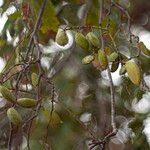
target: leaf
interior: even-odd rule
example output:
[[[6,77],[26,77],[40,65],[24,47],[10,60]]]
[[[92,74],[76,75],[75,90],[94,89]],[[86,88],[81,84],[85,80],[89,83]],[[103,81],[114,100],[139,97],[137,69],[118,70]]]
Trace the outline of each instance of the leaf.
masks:
[[[44,13],[42,19],[42,23],[41,30],[43,33],[47,33],[50,30],[52,30],[56,32],[58,28],[59,24],[59,22],[56,16],[55,10],[53,5],[52,5],[51,1],[47,1],[46,7],[44,11]],[[37,16],[38,14],[43,1],[44,0],[31,0],[30,3],[31,8],[33,9],[35,18],[37,19]]]

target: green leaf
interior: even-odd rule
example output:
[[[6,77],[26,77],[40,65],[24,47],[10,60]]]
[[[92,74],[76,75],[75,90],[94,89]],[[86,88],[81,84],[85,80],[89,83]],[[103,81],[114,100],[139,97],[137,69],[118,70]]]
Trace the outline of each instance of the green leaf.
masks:
[[[48,32],[46,31],[52,30],[56,32],[58,28],[59,24],[59,22],[56,16],[55,10],[53,5],[52,5],[51,1],[47,1],[46,7],[44,11],[43,17],[42,18],[42,22],[41,31],[44,33]],[[34,12],[34,16],[36,17],[37,20],[37,16],[38,14],[43,1],[44,0],[31,0],[30,3],[30,5]]]

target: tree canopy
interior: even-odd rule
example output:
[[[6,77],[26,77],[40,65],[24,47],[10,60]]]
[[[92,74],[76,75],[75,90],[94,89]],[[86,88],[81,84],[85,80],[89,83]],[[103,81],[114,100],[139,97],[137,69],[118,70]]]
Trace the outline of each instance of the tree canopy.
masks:
[[[0,144],[0,149],[19,150],[90,150],[98,149],[103,150],[148,150],[150,141],[145,129],[148,124],[150,105],[148,101],[150,97],[150,51],[145,41],[141,40],[141,35],[148,33],[150,29],[148,9],[150,8],[150,2],[141,0],[136,1],[124,0],[25,0],[4,0],[1,5],[1,17],[6,19],[0,35],[0,59],[5,64],[0,74]],[[139,13],[136,8],[139,8]]]

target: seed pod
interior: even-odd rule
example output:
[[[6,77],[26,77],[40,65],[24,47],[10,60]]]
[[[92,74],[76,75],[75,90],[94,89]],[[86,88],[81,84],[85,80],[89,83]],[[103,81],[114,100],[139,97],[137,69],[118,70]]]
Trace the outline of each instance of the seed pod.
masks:
[[[98,37],[92,32],[89,32],[86,36],[87,40],[95,47],[99,47],[100,46]]]
[[[131,61],[127,61],[125,64],[125,69],[126,67],[127,73],[129,78],[132,82],[133,83],[136,85],[140,85],[141,79],[141,73],[139,67],[135,62]]]
[[[18,125],[22,122],[22,118],[21,115],[17,112],[18,111],[13,108],[9,108],[7,111],[7,116],[10,122],[11,122],[16,125]]]
[[[21,98],[17,100],[18,105],[19,105],[23,107],[29,108],[34,107],[36,106],[37,102],[35,99],[25,98]]]
[[[92,55],[87,55],[89,56],[85,56],[82,60],[82,64],[89,64],[90,63],[94,60],[94,56]]]
[[[16,103],[16,99],[14,95],[10,92],[11,91],[4,86],[0,86],[0,91],[3,97],[8,101],[14,103]]]
[[[114,52],[109,56],[108,57],[109,62],[113,62],[116,61],[116,60],[118,57],[119,56],[117,52]]]
[[[124,64],[119,71],[119,75],[124,75],[126,72],[126,68]]]
[[[145,55],[150,57],[150,50],[147,49],[143,42],[139,42],[137,45],[137,47],[141,50],[144,55],[145,53]]]
[[[39,76],[35,73],[34,72],[31,74],[31,78],[32,84],[33,86],[37,86],[39,78]]]
[[[59,45],[63,46],[67,44],[68,42],[68,38],[65,31],[61,29],[59,29],[56,35],[55,40]]]
[[[119,61],[118,60],[114,62],[113,62],[111,66],[111,72],[114,72],[118,69],[119,65]]]
[[[107,58],[104,52],[105,51],[99,50],[98,53],[98,59],[100,63],[103,70],[105,70],[107,68],[108,64]]]
[[[85,37],[82,33],[77,32],[75,35],[75,40],[78,46],[80,46],[82,49],[89,50],[89,43]]]

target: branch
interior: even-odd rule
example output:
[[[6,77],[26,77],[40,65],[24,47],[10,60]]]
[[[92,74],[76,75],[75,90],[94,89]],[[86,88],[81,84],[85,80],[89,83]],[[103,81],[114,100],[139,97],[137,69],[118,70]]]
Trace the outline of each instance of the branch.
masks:
[[[47,0],[44,0],[40,9],[38,17],[34,27],[34,29],[31,36],[30,40],[28,44],[28,48],[25,59],[26,60],[30,51],[33,41],[34,37],[40,26],[42,17],[46,6]]]

